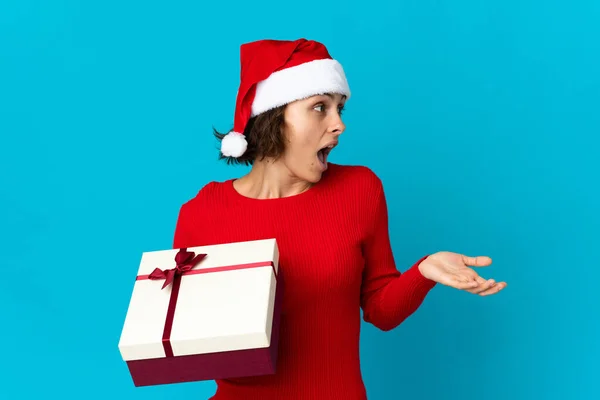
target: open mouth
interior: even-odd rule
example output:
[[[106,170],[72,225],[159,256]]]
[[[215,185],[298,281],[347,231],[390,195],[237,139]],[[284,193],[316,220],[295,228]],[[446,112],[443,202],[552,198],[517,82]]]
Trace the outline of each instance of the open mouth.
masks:
[[[317,153],[317,157],[321,165],[321,166],[324,170],[327,169],[327,158],[332,149],[336,146],[337,143],[332,143],[320,149]]]

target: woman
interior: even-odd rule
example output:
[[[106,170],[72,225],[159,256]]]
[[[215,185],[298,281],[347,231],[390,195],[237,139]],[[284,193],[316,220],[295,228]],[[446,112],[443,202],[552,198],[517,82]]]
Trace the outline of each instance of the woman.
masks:
[[[481,279],[470,267],[491,265],[489,257],[470,257],[449,252],[441,252],[423,257],[401,274],[396,268],[389,241],[386,202],[381,181],[369,168],[358,166],[345,166],[328,163],[328,154],[336,147],[345,128],[340,115],[351,92],[340,63],[331,58],[326,48],[318,42],[302,39],[294,41],[263,40],[241,45],[241,81],[237,98],[233,130],[225,135],[214,132],[221,140],[221,157],[232,163],[252,165],[250,172],[238,179],[209,183],[181,207],[174,239],[174,248],[270,238],[276,238],[280,251],[280,266],[285,284],[277,371],[275,375],[217,381],[218,388],[213,400],[366,399],[366,391],[362,381],[359,358],[360,309],[364,320],[385,331],[395,328],[418,308],[429,291],[438,283],[483,296],[498,293],[507,283]]]

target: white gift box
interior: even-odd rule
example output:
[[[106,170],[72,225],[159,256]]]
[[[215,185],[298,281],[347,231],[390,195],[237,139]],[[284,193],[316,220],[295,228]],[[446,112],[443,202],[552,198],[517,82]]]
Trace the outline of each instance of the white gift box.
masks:
[[[271,374],[275,372],[282,288],[278,272],[279,251],[275,239],[262,240],[145,252],[142,256],[118,346],[123,359],[127,364],[135,385],[140,386]],[[197,262],[189,262],[194,256]]]

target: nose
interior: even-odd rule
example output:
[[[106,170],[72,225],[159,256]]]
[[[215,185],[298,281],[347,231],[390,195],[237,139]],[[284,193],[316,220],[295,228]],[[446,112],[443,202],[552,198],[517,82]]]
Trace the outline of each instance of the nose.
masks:
[[[345,130],[346,128],[345,124],[344,124],[339,115],[338,114],[337,118],[332,124],[329,131],[333,134],[337,136],[341,135]]]

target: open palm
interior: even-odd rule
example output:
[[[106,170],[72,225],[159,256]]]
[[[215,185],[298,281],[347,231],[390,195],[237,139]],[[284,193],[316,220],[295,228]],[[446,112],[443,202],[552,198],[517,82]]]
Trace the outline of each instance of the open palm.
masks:
[[[431,255],[420,263],[419,269],[423,276],[434,281],[447,286],[467,291],[474,294],[485,296],[498,293],[507,286],[506,282],[497,282],[493,279],[486,280],[477,274],[472,267],[485,267],[491,265],[492,261],[490,257],[484,256],[470,257],[456,253],[443,251]]]

